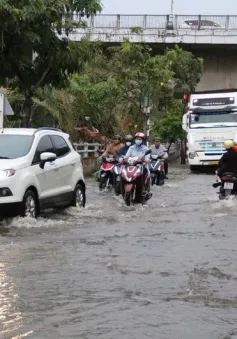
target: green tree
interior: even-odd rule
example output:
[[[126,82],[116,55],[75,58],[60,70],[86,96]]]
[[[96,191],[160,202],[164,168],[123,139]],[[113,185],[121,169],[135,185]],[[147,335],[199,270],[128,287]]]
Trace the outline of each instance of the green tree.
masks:
[[[165,54],[166,62],[170,67],[174,74],[173,78],[174,82],[174,92],[176,95],[176,97],[183,98],[183,94],[186,93],[190,94],[190,93],[194,92],[197,85],[200,81],[203,71],[203,59],[195,57],[192,53],[181,48],[177,46],[173,49],[167,49]]]
[[[167,141],[173,141],[184,138],[181,123],[184,107],[181,99],[184,93],[192,92],[200,79],[202,71],[202,60],[194,57],[191,53],[176,47],[172,50],[168,50],[162,55],[153,56],[149,47],[143,44],[132,44],[129,40],[125,39],[122,45],[105,49],[98,44],[92,44],[85,40],[80,45],[82,62],[76,73],[72,74],[73,67],[69,75],[65,73],[60,79],[65,81],[51,81],[49,86],[45,83],[32,94],[32,125],[38,126],[43,123],[51,124],[66,129],[70,134],[74,135],[74,126],[85,126],[85,117],[89,116],[93,126],[108,137],[115,133],[125,134],[135,132],[135,128],[143,130],[146,118],[143,109],[144,98],[149,95],[152,105],[151,118],[153,125],[153,133],[159,134]],[[13,101],[19,111],[24,106],[24,95],[17,99],[17,93],[13,92]],[[66,82],[69,86],[63,87]]]
[[[134,120],[140,129],[144,128],[145,116],[143,113],[144,98],[148,95],[154,104],[160,96],[168,90],[173,75],[173,71],[169,67],[163,55],[159,55],[154,57],[151,54],[151,50],[147,45],[141,44],[132,44],[129,40],[125,39],[122,45],[118,47],[115,47],[108,49],[112,56],[109,64],[114,73],[114,76],[121,87],[123,92],[121,103],[125,107],[124,114],[125,115],[129,114]]]
[[[0,3],[0,29],[1,33],[0,46],[1,50],[0,59],[1,64],[0,73],[0,80],[3,86],[8,78],[14,79],[13,86],[19,88],[19,92],[24,95],[24,121],[27,125],[31,116],[32,98],[38,88],[46,85],[57,86],[65,85],[70,74],[81,69],[82,65],[88,58],[93,51],[91,45],[84,41],[80,44],[69,41],[68,36],[74,28],[84,26],[83,15],[89,16],[101,10],[100,0],[15,0],[10,2],[9,0],[2,0]],[[76,24],[73,18],[73,13],[79,15],[80,20]]]
[[[161,137],[161,139],[170,143],[170,144],[174,142],[179,139],[181,139],[186,136],[185,135],[183,130],[182,129],[182,114],[184,106],[183,105],[182,101],[177,99],[173,99],[169,107],[167,108],[166,115],[158,121],[154,123],[154,125],[152,129],[152,135],[153,137],[157,135]]]

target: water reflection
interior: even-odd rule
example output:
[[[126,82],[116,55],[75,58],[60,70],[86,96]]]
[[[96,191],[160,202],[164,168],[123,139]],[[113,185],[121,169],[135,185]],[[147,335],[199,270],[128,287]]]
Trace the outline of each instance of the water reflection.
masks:
[[[4,263],[0,263],[0,325],[0,338],[10,338],[10,335],[14,333],[19,327],[21,323],[22,317],[21,312],[17,308],[17,302],[18,296],[16,292],[16,289],[13,283],[11,278],[7,275],[6,270],[6,266]]]

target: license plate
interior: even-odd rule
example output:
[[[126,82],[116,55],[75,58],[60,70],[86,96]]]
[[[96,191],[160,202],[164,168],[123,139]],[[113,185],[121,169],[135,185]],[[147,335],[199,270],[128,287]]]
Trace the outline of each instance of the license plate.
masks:
[[[207,163],[209,164],[207,165],[218,165],[218,161],[211,161]]]
[[[224,185],[224,189],[227,189],[232,190],[234,186],[234,183],[225,182]]]

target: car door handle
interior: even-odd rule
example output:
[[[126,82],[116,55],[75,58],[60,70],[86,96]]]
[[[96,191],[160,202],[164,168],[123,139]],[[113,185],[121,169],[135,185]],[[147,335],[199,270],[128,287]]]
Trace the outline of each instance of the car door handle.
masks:
[[[75,166],[76,164],[76,162],[71,163],[72,166]]]
[[[59,169],[59,167],[55,167],[54,170],[54,171],[58,171]]]

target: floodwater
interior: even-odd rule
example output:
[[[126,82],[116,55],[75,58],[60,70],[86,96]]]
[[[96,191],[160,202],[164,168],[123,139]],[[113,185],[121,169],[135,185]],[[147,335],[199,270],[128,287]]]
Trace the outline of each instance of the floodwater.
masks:
[[[147,206],[125,207],[121,200],[110,195],[99,193],[95,182],[88,179],[88,204],[86,209],[81,211],[74,209],[58,212],[49,212],[37,221],[18,218],[6,221],[2,224],[0,240],[0,338],[63,339],[143,339],[147,338],[162,339],[237,339],[237,204],[234,200],[218,202],[218,197],[211,185],[214,176],[203,174],[191,175],[186,168],[171,168],[170,178],[164,187],[157,187],[153,189],[154,194]]]

